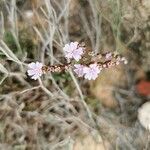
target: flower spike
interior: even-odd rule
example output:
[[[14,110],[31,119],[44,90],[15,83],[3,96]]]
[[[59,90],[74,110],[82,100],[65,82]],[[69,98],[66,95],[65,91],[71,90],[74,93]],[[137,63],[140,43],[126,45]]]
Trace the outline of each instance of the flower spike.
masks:
[[[85,46],[83,43],[79,44],[78,42],[72,42],[70,43],[65,45],[63,49],[65,53],[65,57],[70,60],[71,59],[70,63],[60,64],[52,65],[48,66],[44,65],[41,63],[37,62],[35,63],[33,62],[28,65],[28,69],[29,68],[27,72],[30,77],[35,80],[42,76],[42,74],[45,74],[49,72],[60,72],[67,71],[71,67],[78,77],[83,77],[86,79],[91,80],[95,80],[98,76],[101,71],[102,70],[116,66],[122,63],[126,64],[128,63],[126,58],[121,56],[121,55],[112,52],[100,53],[96,54],[86,51],[85,50]],[[86,58],[86,61],[83,59]],[[78,61],[78,63],[74,62],[77,61]],[[74,59],[75,61],[72,60]]]

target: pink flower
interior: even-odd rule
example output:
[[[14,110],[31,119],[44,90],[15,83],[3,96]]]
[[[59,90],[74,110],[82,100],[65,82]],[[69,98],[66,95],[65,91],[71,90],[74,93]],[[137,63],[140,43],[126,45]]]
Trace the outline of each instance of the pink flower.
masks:
[[[31,75],[31,78],[35,80],[39,78],[41,76],[43,72],[42,73],[42,68],[43,64],[38,62],[34,63],[33,61],[32,63],[28,64],[28,68],[29,68],[27,72],[30,77]]]
[[[84,66],[79,64],[75,64],[74,67],[75,67],[74,72],[79,76],[77,77],[82,77],[84,74]]]
[[[77,42],[71,42],[70,44],[66,44],[64,48],[63,49],[65,52],[65,57],[70,59],[73,58],[77,61],[79,61],[81,59],[81,55],[82,55],[84,50],[82,49],[84,48],[77,46],[80,44]]]
[[[84,75],[85,79],[92,80],[92,79],[95,80],[98,76],[98,75],[100,72],[100,70],[97,64],[93,64],[89,65],[89,67],[84,67],[84,69],[85,77]]]

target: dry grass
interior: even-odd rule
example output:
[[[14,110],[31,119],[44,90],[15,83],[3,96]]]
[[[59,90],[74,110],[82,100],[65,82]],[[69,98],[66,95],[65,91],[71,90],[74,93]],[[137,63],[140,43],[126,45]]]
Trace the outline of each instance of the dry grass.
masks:
[[[42,0],[44,1],[36,0],[0,0],[0,85],[0,149],[5,150],[68,150],[79,149],[78,145],[84,150],[78,141],[86,135],[89,135],[83,143],[91,144],[88,150],[107,149],[140,150],[146,148],[149,143],[148,136],[149,133],[142,128],[137,119],[137,111],[141,104],[144,102],[142,98],[138,97],[134,89],[136,75],[133,71],[132,66],[138,66],[139,61],[142,69],[148,71],[149,57],[148,48],[149,50],[149,21],[148,10],[146,0],[141,3],[133,0],[129,1],[109,0],[104,1],[100,0]],[[27,63],[38,60],[45,64],[51,64],[62,63],[65,61],[63,57],[64,55],[62,49],[64,44],[75,40],[87,43],[87,48],[96,52],[106,48],[121,52],[130,58],[128,67],[121,69],[125,71],[126,84],[121,87],[118,84],[114,86],[114,82],[109,82],[108,87],[112,89],[110,94],[113,100],[115,99],[118,105],[114,110],[103,107],[100,101],[96,100],[90,94],[87,81],[77,79],[71,69],[68,73],[56,74],[48,74],[37,81],[33,81],[26,76]],[[102,82],[107,84],[107,76]],[[94,147],[95,141],[101,142]],[[138,18],[137,12],[142,16]],[[120,83],[121,78],[116,81]],[[145,55],[145,62],[142,61]],[[97,81],[97,86],[101,83]],[[144,33],[144,40],[142,37]],[[137,62],[139,56],[141,57]]]

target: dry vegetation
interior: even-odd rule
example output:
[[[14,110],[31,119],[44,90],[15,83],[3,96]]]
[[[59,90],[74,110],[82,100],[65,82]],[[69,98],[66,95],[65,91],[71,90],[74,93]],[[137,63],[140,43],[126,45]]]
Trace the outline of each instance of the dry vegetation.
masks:
[[[141,126],[137,118],[138,110],[141,105],[150,99],[148,94],[143,96],[139,95],[136,89],[136,85],[139,80],[149,80],[150,56],[150,0],[41,0],[0,0],[0,97],[0,150],[99,150],[111,150],[115,149],[122,150],[147,150],[150,145],[149,132]],[[48,74],[37,81],[31,80],[26,74],[27,64],[33,61],[40,61],[46,65],[53,64],[57,64],[65,62],[64,55],[62,49],[64,45],[70,41],[74,41],[85,42],[89,51],[101,52],[108,51],[116,51],[126,56],[129,62],[127,66],[120,66],[102,73],[96,81],[89,82],[76,77],[71,70],[66,73],[60,73]]]

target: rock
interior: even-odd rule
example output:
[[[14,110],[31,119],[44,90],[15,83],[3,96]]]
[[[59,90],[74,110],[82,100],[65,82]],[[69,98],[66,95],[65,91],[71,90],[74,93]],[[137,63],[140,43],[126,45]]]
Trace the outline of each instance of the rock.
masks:
[[[148,103],[145,103],[139,108],[138,113],[138,118],[142,126],[147,129],[150,130],[150,102],[146,102]]]
[[[124,86],[125,84],[125,77],[123,68],[120,66],[116,66],[118,67],[107,69],[108,70],[103,70],[100,74],[97,80],[91,82],[91,92],[101,103],[107,107],[112,108],[116,107],[117,106],[117,102],[113,95],[113,90],[114,86],[118,85],[120,86]]]
[[[106,144],[105,147],[102,142],[102,141],[98,143],[99,142],[94,141],[94,140],[91,136],[87,136],[81,139],[77,139],[74,145],[74,146],[73,150],[105,150],[106,148],[105,149]]]

